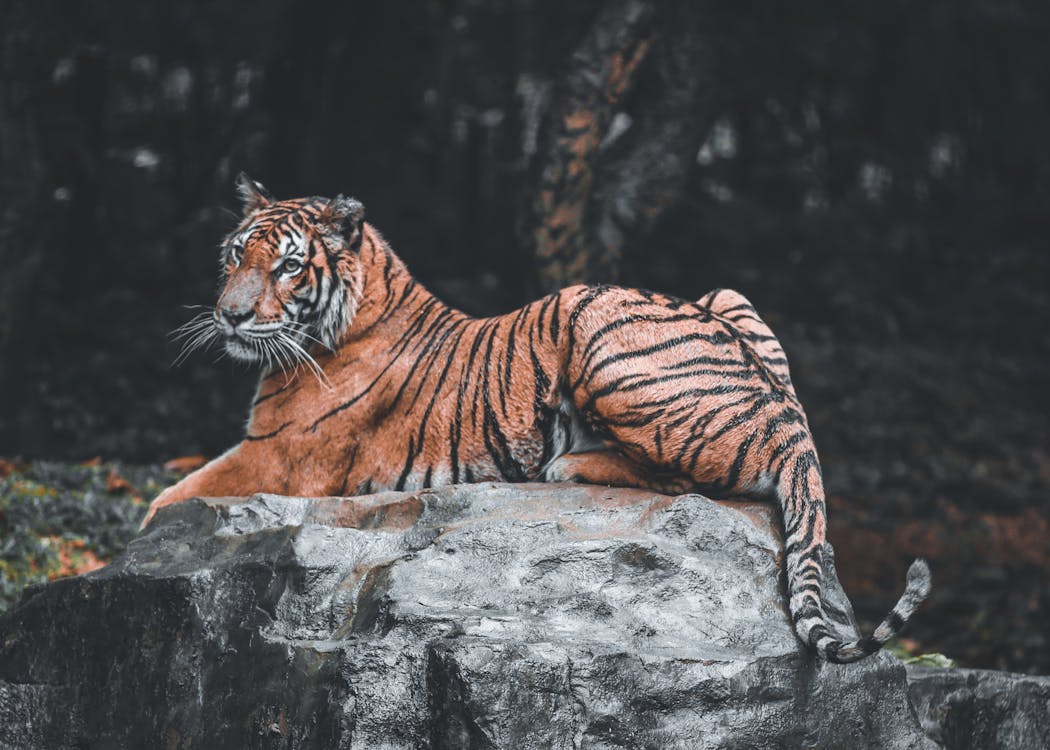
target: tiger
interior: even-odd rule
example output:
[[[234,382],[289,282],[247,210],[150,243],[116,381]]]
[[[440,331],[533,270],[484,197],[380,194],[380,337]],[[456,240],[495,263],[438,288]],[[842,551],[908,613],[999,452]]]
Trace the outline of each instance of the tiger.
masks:
[[[805,412],[797,397],[781,343],[742,293],[715,289],[693,302],[645,290],[606,285],[573,285],[505,315],[478,319],[446,305],[419,283],[366,217],[362,202],[343,196],[276,200],[262,185],[242,174],[237,181],[244,219],[220,246],[224,285],[215,306],[189,322],[187,351],[218,341],[231,358],[262,366],[243,441],[160,494],[150,505],[144,528],[160,508],[198,496],[242,496],[260,492],[299,496],[351,496],[473,482],[575,482],[641,488],[672,495],[690,492],[775,501],[783,519],[789,614],[800,642],[829,663],[851,663],[876,652],[900,631],[931,590],[930,570],[921,558],[911,563],[901,599],[871,634],[846,642],[833,634],[822,600],[827,516],[821,470]]]

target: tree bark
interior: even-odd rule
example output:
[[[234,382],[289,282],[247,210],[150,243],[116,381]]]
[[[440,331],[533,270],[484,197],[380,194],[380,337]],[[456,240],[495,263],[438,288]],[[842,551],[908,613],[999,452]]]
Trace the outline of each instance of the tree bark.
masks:
[[[526,186],[531,195],[522,226],[523,241],[535,259],[539,283],[548,292],[577,282],[613,282],[618,279],[625,245],[642,234],[678,199],[710,120],[714,54],[704,21],[709,15],[706,3],[610,0],[597,16],[558,83],[540,134],[540,146]]]

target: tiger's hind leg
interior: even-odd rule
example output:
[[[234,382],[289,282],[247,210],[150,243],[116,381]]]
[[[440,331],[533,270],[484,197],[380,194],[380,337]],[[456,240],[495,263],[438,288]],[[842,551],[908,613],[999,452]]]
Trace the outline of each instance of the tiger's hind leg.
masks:
[[[651,468],[644,467],[637,462],[613,449],[564,454],[553,460],[543,472],[542,477],[545,482],[568,482],[649,489],[665,494],[678,495],[694,489],[694,484],[681,475],[655,471]]]
[[[872,635],[848,643],[835,637],[823,610],[822,585],[826,519],[824,490],[817,456],[805,414],[791,384],[786,359],[774,335],[742,295],[722,290],[691,304],[625,289],[593,292],[591,306],[574,310],[573,351],[567,365],[572,403],[586,425],[639,465],[685,476],[714,496],[773,496],[783,512],[790,617],[801,640],[831,662],[852,662],[877,650],[900,630],[930,589],[929,571],[920,560],[911,566],[904,595]]]
[[[686,478],[690,485],[718,495],[767,495],[772,489],[770,461],[761,455],[766,446],[784,441],[800,430],[810,445],[806,418],[791,386],[787,362],[778,340],[744,296],[728,289],[711,292],[693,304],[630,290],[609,290],[582,313],[572,315],[582,333],[574,337],[576,348],[568,362],[569,388],[572,406],[582,422],[641,470],[640,483],[653,469]]]

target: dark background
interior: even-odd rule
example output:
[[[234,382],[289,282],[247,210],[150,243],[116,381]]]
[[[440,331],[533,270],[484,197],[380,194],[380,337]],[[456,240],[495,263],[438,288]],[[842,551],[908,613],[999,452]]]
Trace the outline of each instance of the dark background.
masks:
[[[935,577],[934,597],[915,619],[911,648],[943,652],[967,665],[1050,673],[1050,432],[1046,415],[1050,303],[1047,202],[1050,191],[1050,5],[1043,0],[830,1],[805,3],[582,0],[343,2],[19,2],[0,4],[0,457],[154,463],[184,454],[215,454],[238,440],[256,375],[199,353],[177,368],[169,332],[215,298],[217,242],[235,221],[234,176],[244,169],[279,196],[353,194],[418,277],[446,300],[477,315],[507,311],[568,276],[537,239],[550,218],[536,202],[543,191],[586,209],[569,231],[588,280],[643,286],[694,298],[715,287],[733,287],[749,295],[784,342],[822,454],[840,575],[863,620],[875,619],[893,602],[912,556],[930,557]],[[569,143],[585,143],[583,185],[551,184]],[[558,130],[571,112],[587,112],[585,134]]]

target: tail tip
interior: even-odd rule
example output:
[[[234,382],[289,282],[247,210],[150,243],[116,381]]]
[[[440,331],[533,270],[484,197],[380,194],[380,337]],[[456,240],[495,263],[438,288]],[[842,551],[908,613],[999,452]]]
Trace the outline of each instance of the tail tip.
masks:
[[[910,566],[907,573],[906,582],[906,590],[912,597],[918,601],[922,601],[930,594],[932,587],[932,577],[928,563],[923,558],[917,558]]]
[[[871,635],[850,643],[842,643],[827,637],[827,642],[822,645],[818,642],[817,649],[830,663],[848,663],[856,661],[878,651],[887,642],[901,632],[916,609],[929,594],[932,587],[932,578],[929,566],[925,560],[920,558],[915,560],[908,569],[905,590],[897,604],[887,617],[875,630]]]

